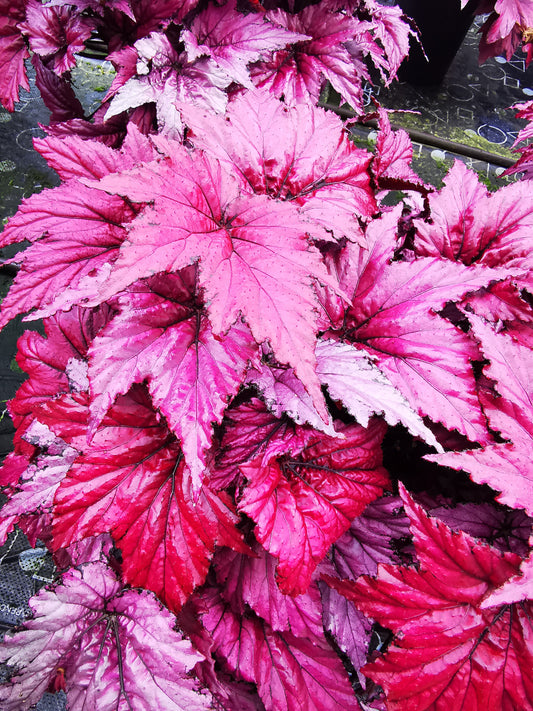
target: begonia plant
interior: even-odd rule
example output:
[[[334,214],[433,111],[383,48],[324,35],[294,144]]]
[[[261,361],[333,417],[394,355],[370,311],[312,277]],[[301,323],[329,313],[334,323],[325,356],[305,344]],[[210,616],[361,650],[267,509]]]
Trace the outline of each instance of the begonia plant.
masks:
[[[44,332],[26,331],[19,341],[17,363],[29,375],[7,407],[16,428],[14,447],[0,470],[0,482],[7,497],[0,523],[0,543],[15,526],[47,545],[57,566],[56,581],[29,600],[33,613],[0,647],[10,678],[0,689],[3,710],[31,709],[45,692],[65,691],[68,708],[103,711],[222,709],[226,711],[340,711],[344,709],[525,711],[533,709],[532,659],[533,375],[533,191],[527,178],[490,193],[460,161],[451,168],[440,191],[423,183],[410,166],[412,151],[408,135],[391,129],[386,111],[376,108],[379,130],[374,152],[356,146],[341,119],[316,105],[327,82],[361,115],[363,81],[373,75],[391,82],[408,48],[410,29],[398,9],[369,0],[302,2],[159,0],[1,1],[0,95],[10,110],[27,81],[24,61],[31,50],[38,84],[52,118],[35,147],[60,176],[61,184],[25,199],[0,236],[0,246],[26,243],[11,261],[20,267],[1,309],[1,326],[17,315],[42,320]],[[95,32],[104,38],[117,74],[100,108],[87,117],[69,81],[76,54]],[[504,17],[512,4],[497,2],[494,11]]]

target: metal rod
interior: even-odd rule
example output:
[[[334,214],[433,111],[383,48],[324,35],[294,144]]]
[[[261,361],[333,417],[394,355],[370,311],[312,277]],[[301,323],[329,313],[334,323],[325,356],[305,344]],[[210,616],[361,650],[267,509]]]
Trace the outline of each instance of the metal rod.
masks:
[[[435,136],[427,132],[416,129],[408,128],[395,124],[391,123],[391,127],[395,130],[401,129],[405,130],[413,141],[437,148],[443,149],[449,152],[490,163],[498,166],[507,168],[512,166],[516,161],[510,158],[491,153],[488,151],[440,137]],[[352,109],[342,108],[326,102],[320,102],[321,107],[332,111],[343,118],[358,118],[358,116]],[[357,120],[358,125],[378,128],[378,122],[374,118],[364,122]]]

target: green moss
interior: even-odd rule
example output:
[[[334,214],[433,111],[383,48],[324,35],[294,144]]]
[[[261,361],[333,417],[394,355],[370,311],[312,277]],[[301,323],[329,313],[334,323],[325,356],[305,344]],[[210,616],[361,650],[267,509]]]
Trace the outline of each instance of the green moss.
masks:
[[[10,363],[9,367],[12,372],[19,374],[26,375],[26,374],[20,367],[17,362],[15,358],[13,358]]]
[[[419,114],[396,112],[391,120],[395,124],[404,128],[422,131],[453,141],[460,144],[476,148],[498,155],[511,158],[515,160],[516,156],[510,149],[500,145],[492,143],[478,135],[473,129],[463,129],[456,127],[447,127],[444,129],[435,130],[435,127],[427,120]]]

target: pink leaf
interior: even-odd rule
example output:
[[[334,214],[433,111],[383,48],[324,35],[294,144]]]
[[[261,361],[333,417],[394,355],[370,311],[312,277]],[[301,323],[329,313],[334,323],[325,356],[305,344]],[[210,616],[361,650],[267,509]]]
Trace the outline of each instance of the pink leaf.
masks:
[[[44,321],[46,338],[33,331],[26,331],[18,341],[17,363],[30,377],[21,386],[8,406],[10,414],[17,428],[17,442],[35,416],[39,405],[63,392],[68,392],[70,388],[67,372],[68,367],[72,369],[74,361],[81,363],[86,358],[89,345],[99,330],[107,321],[110,315],[110,308],[105,306],[97,309],[79,309],[75,307],[68,312],[59,314]]]
[[[324,423],[313,404],[311,398],[300,381],[296,377],[293,370],[289,368],[284,368],[263,364],[250,370],[247,377],[247,383],[255,385],[261,394],[271,412],[280,419],[285,412],[295,423],[301,425],[308,424],[318,430],[322,431],[335,438],[336,434],[331,417]]]
[[[495,324],[504,320],[509,331],[515,337],[522,326],[533,321],[533,309],[527,300],[523,291],[518,285],[514,279],[511,278],[505,281],[497,283],[488,288],[466,297],[463,301],[464,308]]]
[[[29,55],[26,45],[18,27],[17,23],[24,19],[26,0],[1,0],[0,5],[0,101],[7,110],[13,112],[15,103],[19,100],[19,86],[29,92],[30,88],[28,81],[24,61]]]
[[[129,124],[127,136],[120,150],[114,150],[99,141],[83,139],[73,134],[63,138],[49,136],[43,139],[34,139],[34,147],[46,159],[48,164],[65,180],[84,177],[98,179],[110,173],[130,168],[141,162],[153,160],[157,155],[152,143],[148,138],[142,135],[134,125]]]
[[[257,346],[247,327],[237,323],[224,335],[216,339],[200,305],[194,302],[194,269],[186,271],[192,277],[192,292],[185,277],[170,275],[157,277],[126,292],[117,302],[120,312],[97,337],[92,345],[89,375],[95,396],[91,408],[96,424],[100,421],[117,396],[126,393],[133,383],[147,381],[152,400],[166,418],[170,427],[180,440],[186,463],[191,470],[196,489],[200,486],[206,461],[205,454],[211,445],[213,423],[220,424],[227,403],[237,392],[249,363],[256,358]],[[108,358],[111,351],[115,352],[115,358]]]
[[[83,50],[85,42],[91,35],[94,24],[90,18],[81,16],[80,11],[72,5],[50,6],[44,6],[36,0],[28,0],[26,8],[26,21],[18,25],[22,32],[29,37],[29,41],[32,51],[44,58],[53,58],[53,68],[56,73],[61,74],[73,68],[76,64],[76,54]]]
[[[477,263],[492,267],[504,266],[528,271],[533,268],[532,250],[533,200],[526,181],[508,185],[491,195],[480,183],[475,173],[469,170],[457,160],[445,179],[445,188],[430,196],[431,224],[418,220],[414,221],[418,233],[415,239],[415,248],[419,254],[427,256],[440,256],[468,264]]]
[[[482,608],[488,608],[499,605],[507,605],[533,599],[533,553],[528,558],[521,563],[520,570],[517,575],[512,577],[499,588],[491,592],[483,601],[481,605]]]
[[[72,448],[66,448],[62,454],[53,456],[49,455],[44,455],[27,467],[19,484],[18,489],[2,507],[2,520],[0,524],[0,546],[4,543],[7,535],[20,520],[27,516],[37,513],[42,513],[51,509],[57,488],[69,469],[78,453]]]
[[[210,56],[217,64],[232,80],[250,89],[253,85],[249,77],[247,66],[250,62],[258,60],[270,51],[283,48],[288,44],[308,39],[305,35],[294,33],[267,21],[264,16],[251,13],[245,15],[236,11],[236,0],[231,0],[222,6],[210,5],[193,20],[190,31],[185,30],[182,35],[186,51],[192,60],[205,55]]]
[[[344,236],[355,241],[360,240],[360,228],[357,218],[370,216],[376,209],[368,174],[369,154],[359,149],[349,140],[342,123],[335,115],[308,105],[288,107],[276,100],[266,91],[255,90],[243,93],[230,103],[224,118],[183,105],[180,109],[185,121],[194,133],[194,143],[227,164],[228,168],[244,178],[254,192],[293,202],[299,206],[300,213],[308,221],[307,228],[316,238],[331,240],[330,232],[338,239]]]
[[[417,253],[424,256],[439,256],[469,264],[478,259],[488,244],[489,237],[484,235],[484,213],[478,209],[479,201],[485,199],[488,194],[487,189],[480,183],[476,173],[467,169],[463,162],[457,160],[444,179],[444,187],[438,192],[434,192],[428,196],[431,215],[431,223],[420,219],[415,220],[414,224],[417,231],[415,244]]]
[[[59,673],[64,677],[69,708],[91,708],[99,711],[132,708],[132,702],[139,711],[202,711],[210,708],[210,696],[199,692],[189,673],[201,657],[174,627],[175,618],[148,593],[122,589],[111,570],[97,561],[71,570],[63,576],[62,583],[50,590],[43,590],[30,601],[34,614],[33,619],[25,622],[22,629],[3,641],[0,659],[17,669],[10,683],[0,688],[4,711],[20,711],[36,704]]]
[[[337,341],[319,339],[317,343],[316,351],[317,361],[317,373],[322,384],[326,386],[331,397],[342,404],[360,425],[367,426],[370,418],[375,414],[382,415],[389,425],[403,424],[413,435],[418,436],[437,449],[441,449],[431,430],[425,426],[420,416],[415,412],[401,393],[367,355],[350,344]]]
[[[314,711],[325,708],[329,711],[341,711],[354,705],[354,696],[347,676],[338,657],[328,645],[323,636],[308,639],[295,637],[289,632],[276,632],[258,618],[235,615],[219,596],[215,589],[207,589],[203,594],[202,601],[204,605],[201,615],[203,625],[212,635],[217,653],[240,678],[256,683],[259,694],[268,711],[300,711],[305,708]]]
[[[215,559],[217,578],[225,586],[222,590],[223,597],[232,604],[233,611],[245,614],[246,604],[259,616],[268,623],[274,631],[287,631],[298,637],[322,636],[322,607],[320,594],[316,583],[312,583],[304,594],[293,597],[282,593],[275,580],[276,560],[257,544],[254,549],[255,557],[244,555],[225,549]]]
[[[533,371],[533,361],[531,349],[516,342],[505,333],[497,333],[479,318],[471,315],[472,329],[481,346],[482,353],[489,363],[485,368],[485,374],[496,382],[496,387],[501,397],[494,400],[486,412],[490,426],[512,442],[493,445],[480,450],[472,450],[434,455],[427,458],[454,469],[465,469],[477,483],[486,483],[501,493],[497,498],[500,502],[516,508],[524,508],[529,515],[533,515],[533,470],[530,464],[533,453],[533,427],[531,420],[533,389],[531,378]]]
[[[372,167],[379,185],[403,188],[427,188],[423,182],[410,166],[413,156],[413,147],[408,133],[402,129],[392,130],[386,109],[378,108],[379,130],[377,136],[376,151]],[[398,8],[386,8],[395,11]]]
[[[449,452],[437,455],[427,455],[427,459],[456,470],[463,470],[469,473],[470,477],[478,484],[487,484],[497,491],[501,492],[496,498],[500,503],[517,508],[524,508],[529,515],[533,517],[533,471],[530,464],[533,451],[531,440],[523,440],[515,444],[510,443],[496,444],[480,449],[457,452]]]
[[[450,429],[454,428],[471,439],[487,440],[486,424],[480,409],[471,361],[479,357],[475,343],[456,327],[436,314],[450,300],[459,299],[466,294],[501,278],[503,271],[474,266],[470,267],[434,258],[422,258],[409,262],[389,262],[393,252],[397,214],[394,210],[368,225],[367,234],[368,250],[347,244],[336,271],[343,273],[341,284],[353,299],[346,320],[346,332],[350,339],[376,357],[376,363],[420,415],[426,415]]]
[[[121,548],[124,558],[124,578],[132,585],[142,586],[155,592],[173,609],[178,610],[196,585],[203,583],[216,542],[244,550],[240,535],[235,529],[236,517],[229,507],[229,499],[224,495],[217,496],[204,487],[194,501],[189,491],[188,480],[182,454],[175,440],[153,411],[143,390],[135,387],[129,395],[120,397],[97,430],[90,446],[86,438],[88,415],[87,400],[80,395],[57,400],[42,407],[39,417],[81,452],[56,493],[54,509],[54,547],[63,547],[89,536],[110,532]]]
[[[307,101],[309,95],[313,103],[318,101],[322,86],[329,81],[337,92],[359,113],[362,109],[362,79],[370,78],[365,65],[355,51],[349,52],[344,43],[355,40],[366,31],[365,25],[349,15],[331,12],[326,6],[320,4],[307,7],[297,14],[291,15],[281,10],[273,11],[268,14],[270,20],[292,32],[307,35],[312,38],[298,43],[289,49],[276,52],[271,60],[260,62],[252,69],[252,78],[256,86],[266,87],[277,97],[283,96],[287,103],[294,104]]]
[[[403,60],[409,54],[409,36],[415,34],[408,23],[404,21],[402,11],[398,6],[387,6],[373,0],[365,0],[365,5],[371,13],[371,21],[373,28],[373,35],[383,46],[387,60],[388,80],[388,85],[395,76]]]
[[[381,494],[383,488],[388,486],[388,477],[381,465],[381,441],[386,427],[379,421],[373,421],[368,429],[355,425],[337,427],[337,431],[344,436],[343,440],[317,434],[298,455],[281,456],[277,459],[257,459],[239,466],[248,483],[238,507],[256,522],[256,537],[270,553],[279,559],[277,573],[281,591],[287,594],[298,594],[306,591],[315,567],[324,557],[331,544],[348,529],[353,519],[361,514],[367,504]]]
[[[315,372],[314,344],[318,323],[317,303],[314,280],[331,283],[319,252],[307,242],[305,226],[293,204],[275,201],[264,195],[239,194],[239,184],[217,164],[199,151],[192,156],[180,144],[166,142],[169,158],[122,175],[106,176],[100,183],[101,188],[128,196],[135,201],[153,200],[153,206],[147,207],[134,223],[116,265],[109,288],[100,298],[108,297],[138,279],[163,271],[176,271],[199,261],[199,286],[204,289],[209,319],[216,337],[226,332],[242,315],[258,345],[268,340],[277,359],[292,366],[310,394],[320,414],[326,417],[322,396]]]
[[[381,565],[376,579],[364,576],[355,581],[330,582],[362,610],[395,632],[397,636],[385,654],[364,668],[364,673],[384,687],[390,711],[421,709],[444,711],[451,708],[504,708],[520,710],[533,708],[533,691],[529,671],[533,658],[529,642],[532,632],[531,603],[483,609],[481,605],[485,597],[516,573],[520,559],[512,553],[502,553],[485,544],[480,544],[464,533],[454,533],[442,523],[430,517],[402,491],[421,569]]]
[[[42,307],[39,316],[50,315],[60,308],[67,308],[81,301],[82,294],[94,294],[95,285],[103,278],[97,273],[117,257],[119,246],[127,235],[122,223],[130,220],[135,213],[120,197],[108,195],[80,184],[76,181],[70,181],[57,188],[44,191],[25,200],[16,215],[10,219],[2,235],[2,245],[29,239],[32,243],[24,253],[22,267],[2,305],[2,325],[15,316],[36,307]]]
[[[135,45],[138,54],[137,67],[137,74],[128,80],[116,93],[105,115],[105,121],[129,109],[135,108],[151,102],[155,102],[159,131],[172,138],[180,138],[182,131],[182,124],[176,105],[178,101],[190,102],[197,106],[219,112],[223,112],[227,102],[227,96],[224,90],[231,82],[228,76],[216,66],[211,59],[204,57],[191,61],[184,52],[178,54],[164,33],[154,33],[139,40]]]

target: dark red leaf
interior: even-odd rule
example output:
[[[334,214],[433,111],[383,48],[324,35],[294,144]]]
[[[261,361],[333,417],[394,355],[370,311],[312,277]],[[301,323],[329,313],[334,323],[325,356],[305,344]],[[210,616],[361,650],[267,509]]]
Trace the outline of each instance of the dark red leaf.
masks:
[[[281,590],[289,595],[306,592],[316,566],[324,557],[331,544],[348,529],[353,519],[361,513],[367,504],[381,494],[384,487],[389,486],[388,475],[382,466],[381,441],[387,428],[382,421],[373,420],[367,430],[357,425],[337,426],[337,431],[344,439],[318,434],[308,442],[300,453],[272,458],[258,458],[240,468],[248,483],[238,507],[256,522],[255,536],[270,553],[279,559],[277,574]]]
[[[235,527],[237,519],[230,507],[229,498],[223,494],[218,496],[203,487],[195,500],[190,491],[189,478],[178,443],[151,407],[148,396],[142,388],[134,388],[130,394],[120,397],[104,419],[93,437],[91,444],[87,444],[88,400],[82,396],[67,396],[42,406],[38,418],[51,425],[54,431],[81,452],[56,493],[54,509],[54,547],[63,547],[89,536],[110,532],[122,550],[124,578],[131,584],[153,590],[173,609],[179,609],[193,589],[204,581],[216,543],[246,550]]]
[[[384,655],[364,668],[364,673],[383,686],[387,696],[387,708],[394,711],[447,711],[451,708],[488,709],[507,709],[511,711],[525,711],[533,708],[533,686],[529,672],[533,659],[530,641],[533,631],[531,602],[524,602],[514,605],[482,607],[484,598],[517,572],[520,558],[512,553],[503,553],[462,533],[454,533],[443,523],[428,516],[406,493],[402,493],[406,510],[409,516],[420,569],[380,565],[377,578],[361,577],[356,582],[327,580],[356,604],[359,608],[396,633],[397,637]]]

